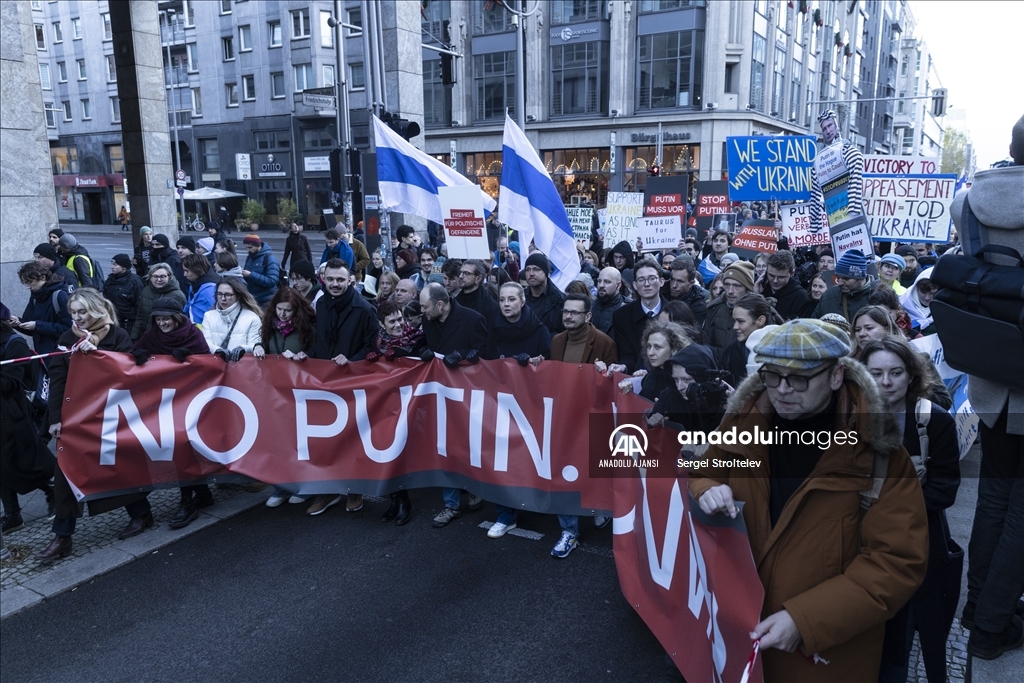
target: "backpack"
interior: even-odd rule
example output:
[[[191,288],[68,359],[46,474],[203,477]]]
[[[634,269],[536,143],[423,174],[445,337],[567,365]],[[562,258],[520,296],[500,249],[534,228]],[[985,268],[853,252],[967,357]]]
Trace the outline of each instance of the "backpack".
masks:
[[[930,419],[932,403],[927,399],[922,398],[917,401],[915,411],[920,447],[920,455],[910,457],[920,481],[925,483],[927,463],[929,459],[929,438],[927,429]],[[889,460],[889,455],[875,451],[872,476],[872,487],[860,492],[861,516],[877,501],[886,479]]]
[[[1014,249],[1001,245],[987,244],[987,228],[979,222],[971,209],[968,195],[964,201],[961,225],[964,255],[947,254],[940,258],[934,268],[931,279],[940,287],[930,307],[943,348],[946,363],[956,370],[1024,392],[1024,257]],[[1010,266],[992,264],[987,257],[996,254],[1013,259],[1016,263]],[[977,343],[978,339],[984,339],[988,347],[1000,350],[998,354],[980,352]]]
[[[83,254],[76,254],[69,257],[66,267],[78,276],[73,264],[76,258],[83,258],[89,265],[89,271],[88,282],[79,281],[79,287],[93,287],[102,291],[103,284],[106,278],[104,272],[98,262],[94,259]]]
[[[44,361],[40,358],[37,365],[32,363],[27,383],[22,385],[26,398],[36,415],[48,409],[50,382]],[[13,333],[4,346],[5,355],[13,342],[21,338]],[[54,297],[56,306],[56,291]]]

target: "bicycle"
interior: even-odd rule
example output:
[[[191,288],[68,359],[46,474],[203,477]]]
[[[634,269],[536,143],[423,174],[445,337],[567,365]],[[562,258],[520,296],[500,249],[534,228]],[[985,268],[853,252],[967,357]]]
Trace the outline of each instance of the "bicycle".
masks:
[[[186,230],[192,230],[198,232],[205,232],[207,229],[205,224],[200,219],[198,215],[193,217],[192,216],[190,221],[188,215],[186,218],[186,222],[185,226]]]

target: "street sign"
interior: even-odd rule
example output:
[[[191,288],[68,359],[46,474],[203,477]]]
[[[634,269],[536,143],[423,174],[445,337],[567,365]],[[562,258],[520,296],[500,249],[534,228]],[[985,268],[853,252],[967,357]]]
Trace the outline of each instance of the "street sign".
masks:
[[[176,186],[180,188],[187,186],[187,182],[183,179],[181,180],[176,180]]]
[[[183,195],[185,190],[181,187],[180,186],[177,190],[177,192],[179,195]]]
[[[236,174],[239,180],[248,180],[252,178],[251,165],[251,156],[248,154],[240,153],[236,153]]]
[[[180,169],[178,169],[175,174],[176,180],[181,181],[185,181],[186,177],[186,174],[184,170]]]
[[[304,105],[318,108],[333,109],[336,107],[336,98],[332,95],[327,95],[311,94],[307,92],[303,92],[302,97],[302,102]]]
[[[325,86],[327,87],[315,88],[309,88],[302,91],[305,94],[320,95],[333,96],[335,92],[334,86]]]

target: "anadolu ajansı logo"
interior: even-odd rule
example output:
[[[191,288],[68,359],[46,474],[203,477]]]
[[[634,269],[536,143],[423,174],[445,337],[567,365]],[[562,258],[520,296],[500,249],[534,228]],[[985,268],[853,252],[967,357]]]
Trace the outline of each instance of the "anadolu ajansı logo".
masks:
[[[658,460],[645,457],[649,444],[648,437],[645,431],[638,425],[627,423],[616,427],[610,435],[608,446],[611,456],[607,459],[601,459],[598,463],[599,469],[621,469],[658,468]]]

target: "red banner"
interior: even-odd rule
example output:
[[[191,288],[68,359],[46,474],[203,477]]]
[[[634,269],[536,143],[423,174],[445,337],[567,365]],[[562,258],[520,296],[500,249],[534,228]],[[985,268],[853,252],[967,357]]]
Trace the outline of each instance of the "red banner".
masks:
[[[195,483],[239,474],[304,493],[354,492],[379,495],[403,488],[464,487],[492,502],[536,512],[585,515],[613,511],[616,564],[624,594],[690,681],[737,680],[750,652],[749,632],[757,622],[764,597],[741,522],[725,519],[702,520],[687,493],[685,471],[676,469],[680,450],[674,430],[644,428],[635,417],[650,405],[636,396],[618,393],[616,379],[600,376],[592,366],[548,361],[524,368],[511,359],[449,369],[442,363],[406,359],[345,365],[313,360],[298,363],[277,357],[226,364],[213,356],[193,356],[185,364],[161,355],[138,367],[129,354],[73,354],[65,398],[58,455],[62,471],[84,498]]]

